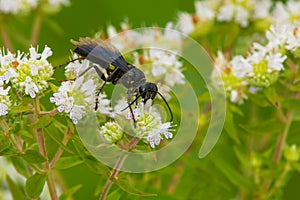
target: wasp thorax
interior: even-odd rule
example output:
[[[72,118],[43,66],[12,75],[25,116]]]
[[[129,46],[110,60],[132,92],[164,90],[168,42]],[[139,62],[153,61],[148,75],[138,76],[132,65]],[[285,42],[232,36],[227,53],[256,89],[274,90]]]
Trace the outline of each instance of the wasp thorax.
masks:
[[[156,85],[156,84],[149,82],[147,82],[143,84],[139,87],[139,92],[142,98],[144,103],[146,103],[147,100],[152,99],[152,101],[155,97],[158,91],[158,89]]]

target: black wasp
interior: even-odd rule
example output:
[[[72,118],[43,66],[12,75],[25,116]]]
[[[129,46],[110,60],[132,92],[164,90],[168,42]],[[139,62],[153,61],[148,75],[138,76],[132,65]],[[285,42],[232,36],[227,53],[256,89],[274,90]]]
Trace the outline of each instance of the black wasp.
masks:
[[[86,38],[80,38],[80,41],[75,41],[71,40],[72,43],[77,46],[74,51],[76,53],[83,57],[78,59],[86,59],[94,63],[99,65],[104,70],[100,70],[97,65],[92,65],[81,74],[83,74],[93,67],[98,75],[104,82],[101,86],[97,91],[96,95],[96,99],[95,110],[97,110],[99,102],[98,99],[100,94],[106,83],[110,82],[114,84],[122,84],[127,90],[127,100],[128,106],[124,109],[129,108],[135,127],[135,119],[133,115],[133,111],[131,105],[137,101],[140,96],[142,98],[144,105],[149,99],[153,100],[155,98],[156,94],[160,95],[163,100],[166,104],[169,110],[171,119],[169,120],[172,121],[173,119],[173,115],[171,109],[162,94],[158,92],[156,84],[150,82],[146,82],[145,74],[139,69],[126,61],[117,48],[107,41],[102,41],[94,39]],[[131,103],[131,96],[135,96],[135,98]],[[105,70],[106,74],[101,72]]]

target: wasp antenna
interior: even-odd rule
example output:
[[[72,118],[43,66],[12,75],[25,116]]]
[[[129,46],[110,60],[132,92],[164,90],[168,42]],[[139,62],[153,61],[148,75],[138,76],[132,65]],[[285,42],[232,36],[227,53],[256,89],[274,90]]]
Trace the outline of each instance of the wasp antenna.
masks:
[[[63,64],[57,65],[59,66],[54,66],[53,69],[55,69],[66,66],[67,65],[72,62],[74,62],[78,60],[83,60],[86,58],[82,57],[77,57],[79,58],[74,59]]]
[[[173,120],[173,114],[171,109],[168,103],[162,94],[157,91],[157,92],[159,95],[163,100],[167,106],[169,110],[170,114],[170,122],[174,121]]]
[[[125,111],[125,110],[135,103],[141,95],[140,93],[128,106],[121,110],[121,112]]]

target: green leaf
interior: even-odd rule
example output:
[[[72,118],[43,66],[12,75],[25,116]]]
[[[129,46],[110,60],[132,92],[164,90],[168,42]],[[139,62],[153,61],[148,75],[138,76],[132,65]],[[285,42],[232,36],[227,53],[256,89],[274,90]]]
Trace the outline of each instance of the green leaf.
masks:
[[[58,86],[52,83],[53,82],[48,82],[48,84],[52,91],[57,92],[58,90]]]
[[[31,198],[38,198],[43,190],[46,179],[46,175],[44,174],[40,174],[36,173],[30,177],[26,180],[25,189],[27,196]]]
[[[250,100],[258,105],[262,107],[265,107],[270,106],[270,102],[268,100],[265,95],[259,94],[261,93],[255,94],[250,93],[248,94],[247,94]]]
[[[13,156],[15,157],[10,157],[10,159],[12,162],[12,163],[14,166],[17,172],[25,177],[28,177],[28,174],[29,176],[25,162],[22,158],[18,157],[17,157]]]
[[[6,136],[1,137],[0,135],[0,156],[7,156],[16,155],[17,153],[17,151],[13,148],[11,146],[10,141],[7,136]]]
[[[88,168],[96,174],[100,174],[107,175],[110,173],[110,170],[105,166],[99,162],[99,161],[92,157],[85,157],[83,162],[85,163],[83,164],[86,164]]]
[[[10,109],[11,112],[15,114],[24,112],[28,111],[32,111],[33,107],[29,106],[24,106],[20,105],[18,106],[12,106]]]
[[[82,185],[77,185],[69,189],[65,192],[59,197],[59,200],[66,200],[70,199],[73,195],[75,193],[81,188],[82,188]]]
[[[285,108],[293,110],[300,110],[300,99],[286,99],[282,101],[281,105],[284,109]]]
[[[238,144],[240,144],[240,141],[238,135],[236,124],[234,121],[234,120],[233,116],[231,112],[227,112],[224,127],[229,136]]]
[[[252,134],[258,134],[262,135],[265,133],[269,133],[267,134],[274,133],[275,133],[281,130],[282,130],[283,124],[279,119],[275,118],[271,119],[269,119],[262,121],[261,121],[245,124],[240,124],[239,126],[246,131]],[[271,127],[273,128],[270,128]]]
[[[65,132],[65,130],[63,131],[57,130],[57,128],[51,124],[46,130],[45,128],[45,132],[47,135],[48,136],[61,147],[63,148],[63,150],[68,152],[72,154],[74,154],[74,152],[64,144],[63,144],[62,140],[63,142],[63,132]]]
[[[136,185],[129,184],[132,182],[125,179],[119,178],[121,179],[119,179],[115,182],[120,188],[126,192],[134,195],[143,196],[157,196],[157,194],[146,193],[137,189]]]
[[[13,181],[9,175],[6,175],[6,181],[9,187],[9,189],[14,200],[27,199],[25,195],[25,193],[23,189],[24,188],[22,188]]]
[[[44,116],[39,119],[38,120],[36,123],[32,124],[30,124],[30,127],[33,128],[43,128],[50,124],[51,122],[51,116],[47,115]]]
[[[106,200],[117,200],[121,199],[121,196],[122,194],[119,189],[117,189],[115,190],[109,194],[106,198]]]
[[[275,107],[279,107],[279,101],[280,103],[279,97],[275,88],[276,87],[269,87],[264,90],[264,94],[265,94],[269,102]]]
[[[238,188],[247,188],[250,192],[254,187],[254,186],[252,182],[246,177],[241,174],[243,173],[239,173],[239,170],[234,167],[231,162],[226,161],[219,156],[218,156],[213,159],[212,160],[221,172],[226,176],[228,180]]]
[[[29,150],[26,151],[25,154],[22,155],[23,159],[30,163],[32,163],[36,164],[45,162],[46,160],[38,151],[29,149]]]
[[[79,156],[69,156],[67,157],[61,157],[57,162],[55,166],[56,169],[67,169],[75,166],[82,163],[83,162],[80,158]]]

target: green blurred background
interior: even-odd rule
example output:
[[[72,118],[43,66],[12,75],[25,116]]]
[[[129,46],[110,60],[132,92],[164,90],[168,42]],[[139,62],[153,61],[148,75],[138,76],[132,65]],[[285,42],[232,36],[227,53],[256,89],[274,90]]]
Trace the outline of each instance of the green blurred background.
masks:
[[[178,11],[194,12],[194,0],[161,0],[143,1],[139,0],[119,1],[112,0],[108,1],[96,0],[90,0],[86,1],[78,0],[71,0],[71,6],[62,8],[60,12],[54,15],[45,17],[42,24],[38,45],[42,49],[45,44],[51,47],[54,53],[50,60],[55,65],[63,63],[69,60],[70,53],[74,46],[70,43],[70,39],[77,39],[80,37],[92,36],[99,31],[105,31],[107,26],[111,24],[115,26],[118,30],[120,27],[120,23],[127,19],[132,28],[145,27],[155,25],[163,27],[170,21],[176,22]],[[158,193],[161,197],[140,197],[124,193],[121,199],[178,199],[178,197],[164,196],[163,192],[166,189],[162,183],[159,191],[154,178],[157,176],[164,183],[168,184],[173,175],[179,172],[183,174],[181,181],[178,188],[176,188],[176,194],[182,193],[182,196],[194,196],[194,199],[231,199],[238,189],[233,182],[241,177],[234,176],[237,174],[234,170],[239,168],[239,164],[235,158],[232,146],[232,140],[225,134],[223,134],[214,150],[207,158],[200,160],[197,155],[201,138],[197,138],[194,144],[186,154],[173,164],[162,170],[146,174],[143,178],[147,177],[152,180],[147,186],[139,185],[139,189],[143,189],[147,193]],[[82,188],[74,194],[74,199],[97,199],[95,192],[100,192],[106,180],[106,177],[96,175],[83,164],[58,172],[66,179],[65,183],[67,187],[71,187],[82,184]],[[7,20],[7,30],[14,48],[27,52],[30,45],[30,37],[36,13],[31,13],[30,15],[17,18],[13,16],[9,16]],[[284,193],[284,199],[295,199],[296,196],[300,196],[300,192],[298,188],[300,178],[299,174],[295,174],[288,183]],[[129,174],[134,179],[139,180],[139,174]],[[184,169],[180,168],[182,162],[185,164]],[[114,184],[111,191],[117,188]],[[230,168],[229,162],[235,168]],[[0,46],[4,45],[0,39]]]

